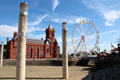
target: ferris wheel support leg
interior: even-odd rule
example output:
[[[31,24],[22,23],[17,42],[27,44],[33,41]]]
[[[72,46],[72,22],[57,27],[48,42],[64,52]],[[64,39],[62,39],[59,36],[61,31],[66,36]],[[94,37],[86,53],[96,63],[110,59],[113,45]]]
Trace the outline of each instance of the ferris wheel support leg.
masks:
[[[63,62],[63,77],[64,79],[68,79],[68,54],[67,41],[67,24],[68,23],[64,22],[62,24],[62,50],[63,58],[62,56]]]

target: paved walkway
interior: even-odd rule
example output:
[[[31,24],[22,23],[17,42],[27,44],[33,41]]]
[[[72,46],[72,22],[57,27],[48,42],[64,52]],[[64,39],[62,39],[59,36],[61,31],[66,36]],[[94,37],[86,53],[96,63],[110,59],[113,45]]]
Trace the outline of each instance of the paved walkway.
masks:
[[[63,79],[62,78],[62,67],[60,66],[27,66],[26,69],[26,80],[65,80]],[[89,67],[74,66],[70,66],[69,69],[69,79],[67,80],[81,80],[86,76],[87,76],[89,68]],[[16,72],[16,66],[4,66],[0,68],[0,80],[15,80]]]

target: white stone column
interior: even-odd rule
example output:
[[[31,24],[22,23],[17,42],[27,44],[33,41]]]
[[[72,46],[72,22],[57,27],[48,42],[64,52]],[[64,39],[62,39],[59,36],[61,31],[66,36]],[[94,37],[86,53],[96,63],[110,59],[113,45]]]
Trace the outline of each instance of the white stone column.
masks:
[[[3,41],[2,40],[1,45],[0,58],[0,67],[2,67],[3,63],[3,58],[4,46]]]
[[[27,25],[27,21],[28,9],[28,5],[24,2],[25,3],[21,3],[20,6],[19,22],[18,33],[18,41],[17,50],[18,48],[17,52],[17,56],[16,69],[16,80],[25,80],[25,73],[26,59],[26,37]]]
[[[67,24],[68,23],[64,22],[62,24],[62,51],[63,57],[62,55],[63,63],[63,77],[64,79],[68,79],[68,54],[67,41]]]

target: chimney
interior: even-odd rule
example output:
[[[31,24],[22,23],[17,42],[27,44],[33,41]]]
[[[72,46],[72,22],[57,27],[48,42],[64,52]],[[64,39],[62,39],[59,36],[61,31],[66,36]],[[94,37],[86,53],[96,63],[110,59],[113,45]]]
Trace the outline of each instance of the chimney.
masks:
[[[13,38],[17,37],[17,32],[14,32],[14,34]]]
[[[7,37],[7,44],[9,41],[9,37]]]

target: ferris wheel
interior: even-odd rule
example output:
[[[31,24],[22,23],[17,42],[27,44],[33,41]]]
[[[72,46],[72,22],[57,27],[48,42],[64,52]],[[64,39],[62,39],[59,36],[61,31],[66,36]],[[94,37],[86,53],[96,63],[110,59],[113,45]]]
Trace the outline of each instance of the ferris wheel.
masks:
[[[75,53],[84,52],[89,53],[90,51],[94,51],[98,49],[99,40],[100,36],[99,35],[99,31],[96,25],[91,21],[87,19],[83,20],[81,20],[75,27],[72,32],[72,37],[71,41],[72,39],[72,44],[74,52]]]

